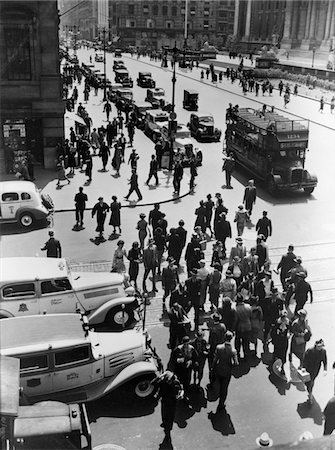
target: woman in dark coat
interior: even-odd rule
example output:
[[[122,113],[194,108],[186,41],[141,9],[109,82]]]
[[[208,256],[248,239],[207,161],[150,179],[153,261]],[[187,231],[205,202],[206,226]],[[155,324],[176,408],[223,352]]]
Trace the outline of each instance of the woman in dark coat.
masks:
[[[117,233],[116,232],[116,226],[119,230],[119,234],[121,234],[121,226],[120,228],[121,222],[120,213],[121,207],[121,203],[117,201],[117,197],[116,196],[112,196],[113,201],[110,206],[111,215],[110,218],[109,225],[113,226],[113,234]]]
[[[127,257],[130,262],[129,267],[129,272],[130,282],[132,281],[134,282],[134,286],[137,290],[137,279],[139,271],[140,253],[139,244],[136,240],[132,245],[132,247],[129,251]]]
[[[177,262],[180,253],[181,241],[176,229],[175,228],[171,228],[170,230],[170,234],[167,239],[168,249],[168,256],[174,258]]]
[[[283,374],[285,374],[284,367],[285,362],[286,364],[286,357],[288,348],[288,344],[290,335],[290,322],[287,316],[287,312],[288,311],[284,310],[280,312],[280,317],[276,321],[272,328],[270,333],[272,341],[274,348],[273,357],[274,361],[280,359],[282,363],[281,372]]]
[[[99,155],[101,157],[102,161],[103,169],[101,170],[106,171],[106,166],[108,162],[108,159],[110,155],[110,151],[108,147],[104,142],[100,148]]]
[[[201,231],[204,233],[206,232],[207,222],[207,211],[203,201],[201,199],[200,204],[200,205],[195,211],[196,216],[197,216],[194,227],[199,226],[201,227]]]

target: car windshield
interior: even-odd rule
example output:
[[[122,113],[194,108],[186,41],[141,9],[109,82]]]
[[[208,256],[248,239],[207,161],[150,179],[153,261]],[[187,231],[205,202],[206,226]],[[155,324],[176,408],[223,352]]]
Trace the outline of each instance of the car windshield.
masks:
[[[156,97],[160,97],[165,95],[165,92],[163,91],[157,91],[159,92],[154,92],[154,96]]]
[[[206,122],[213,123],[213,118],[210,116],[201,116],[200,118],[199,116],[199,121],[202,122]]]
[[[165,116],[158,116],[155,118],[155,122],[164,122],[168,121],[168,118]]]

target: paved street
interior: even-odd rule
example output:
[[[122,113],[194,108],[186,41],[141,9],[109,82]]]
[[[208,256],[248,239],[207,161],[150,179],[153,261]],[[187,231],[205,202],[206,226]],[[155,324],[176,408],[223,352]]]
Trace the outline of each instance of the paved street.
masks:
[[[273,199],[261,185],[257,185],[258,196],[252,219],[252,224],[243,235],[247,249],[254,243],[256,236],[254,225],[261,214],[266,209],[274,227],[273,236],[269,239],[271,266],[275,267],[291,242],[307,268],[315,296],[314,303],[306,307],[313,333],[312,340],[324,337],[331,367],[335,357],[334,325],[335,309],[335,230],[334,226],[335,204],[331,195],[335,188],[335,116],[330,115],[328,107],[323,114],[318,113],[319,105],[315,100],[293,96],[287,110],[283,109],[283,101],[275,89],[272,97],[250,94],[244,97],[239,86],[226,80],[216,85],[200,80],[200,70],[188,71],[177,69],[176,98],[176,110],[179,122],[187,124],[190,113],[182,108],[182,97],[185,87],[199,91],[199,111],[212,113],[217,127],[225,132],[225,110],[229,103],[260,109],[264,103],[275,107],[278,112],[293,118],[300,117],[310,120],[309,150],[305,167],[318,175],[319,183],[310,198],[302,193],[290,193]],[[172,434],[173,448],[177,450],[202,449],[246,449],[254,447],[256,437],[266,430],[276,443],[293,442],[303,431],[310,430],[315,437],[322,434],[321,412],[334,390],[334,373],[330,367],[326,377],[318,376],[314,394],[317,401],[311,409],[304,403],[308,395],[301,391],[301,385],[287,384],[280,382],[270,374],[265,363],[267,356],[259,352],[259,358],[251,365],[242,365],[231,382],[228,396],[226,417],[214,415],[218,403],[207,399],[206,389],[191,397],[193,408],[180,407]],[[120,178],[116,178],[109,163],[109,172],[102,173],[100,158],[94,157],[93,183],[84,187],[91,208],[101,194],[109,203],[112,195],[117,195],[125,207],[121,210],[122,236],[128,250],[137,238],[136,223],[141,212],[147,215],[155,202],[162,202],[161,210],[165,212],[170,228],[183,218],[190,236],[195,220],[194,210],[206,195],[220,192],[229,211],[227,218],[232,222],[233,238],[237,235],[233,222],[235,209],[242,202],[244,187],[249,177],[245,172],[237,171],[233,178],[233,190],[223,190],[224,178],[221,171],[222,161],[222,138],[220,143],[195,143],[203,152],[203,166],[199,168],[194,194],[188,193],[188,173],[184,176],[180,199],[173,198],[172,178],[167,170],[160,173],[160,184],[156,189],[144,186],[154,145],[140,130],[136,130],[134,144],[139,154],[139,178],[143,201],[128,203],[122,199],[127,192],[127,180],[130,174],[130,166],[123,164]],[[164,437],[160,425],[160,407],[150,403],[142,404],[129,398],[125,389],[89,406],[94,446],[110,441],[129,450],[156,450]],[[70,185],[65,184],[58,191],[54,172],[38,172],[36,184],[54,199],[56,207],[53,229],[63,248],[63,256],[74,262],[111,261],[117,241],[109,240],[97,246],[94,241],[96,224],[90,217],[90,212],[86,212],[85,229],[79,232],[74,230],[73,198],[79,186],[85,185],[86,176],[77,169]],[[41,255],[40,248],[47,239],[47,230],[42,228],[27,232],[11,226],[2,226],[1,256],[22,256]],[[165,88],[167,101],[171,99],[171,71],[146,58],[136,59],[124,54],[123,58],[134,81],[134,98],[139,101],[144,100],[146,90],[135,86],[138,71],[151,71],[158,86]],[[147,327],[166,366],[169,356],[167,322],[161,315],[161,286],[159,282],[159,293],[149,306]],[[96,98],[92,92],[87,107],[95,128],[105,123],[101,90]],[[107,54],[107,77],[113,81],[112,54]],[[81,62],[88,62],[93,52],[80,49],[78,55]],[[207,243],[206,262],[210,262],[212,243]],[[203,387],[208,383],[208,370],[206,365]],[[83,84],[79,89],[79,101],[83,100]],[[103,63],[96,63],[96,67],[103,71]],[[279,278],[275,276],[275,282],[279,287]],[[73,125],[67,120],[66,129]],[[130,151],[128,146],[126,160]]]

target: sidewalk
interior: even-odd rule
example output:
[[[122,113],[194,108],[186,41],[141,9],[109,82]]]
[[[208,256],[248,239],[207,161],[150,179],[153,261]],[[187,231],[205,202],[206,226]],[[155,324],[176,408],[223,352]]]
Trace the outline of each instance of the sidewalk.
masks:
[[[142,131],[136,128],[134,140],[134,147],[139,155],[138,170],[139,187],[143,197],[142,201],[137,201],[137,196],[135,192],[131,194],[130,201],[124,199],[129,190],[128,180],[131,174],[131,167],[127,165],[132,146],[126,145],[125,160],[120,169],[120,176],[117,176],[111,164],[115,148],[110,148],[111,154],[107,166],[107,172],[102,172],[102,162],[98,155],[93,156],[93,163],[92,182],[88,184],[84,165],[83,169],[76,168],[74,177],[69,176],[72,183],[68,184],[66,180],[61,182],[61,187],[57,187],[56,172],[48,171],[41,169],[36,169],[36,184],[43,189],[43,193],[49,194],[54,201],[56,212],[74,210],[74,196],[82,185],[89,199],[87,209],[91,209],[102,195],[106,203],[110,203],[112,195],[116,195],[123,207],[131,207],[151,205],[155,203],[163,203],[175,201],[189,194],[189,170],[185,168],[179,196],[173,194],[173,172],[163,169],[158,172],[159,185],[155,187],[153,177],[148,187],[145,183],[148,177],[151,154],[155,154],[154,144]],[[83,103],[93,121],[91,130],[107,124],[105,113],[103,113],[103,90],[99,89],[98,96],[93,95],[95,90],[91,90],[88,103],[84,102],[83,94],[84,82],[83,79],[81,85],[77,85],[79,96],[75,109],[76,113],[79,102]],[[65,111],[65,137],[69,138],[69,130],[74,124]],[[116,109],[113,103],[110,121],[116,114]],[[125,137],[128,138],[127,131],[124,130]]]

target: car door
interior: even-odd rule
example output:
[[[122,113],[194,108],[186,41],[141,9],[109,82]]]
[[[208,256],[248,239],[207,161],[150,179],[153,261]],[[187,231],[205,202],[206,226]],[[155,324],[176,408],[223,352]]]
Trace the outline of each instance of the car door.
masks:
[[[24,393],[28,396],[36,396],[48,394],[52,392],[52,374],[50,370],[50,358],[51,354],[48,352],[42,353],[16,356],[20,358],[20,383]]]
[[[36,282],[16,282],[12,283],[9,283],[1,287],[1,309],[3,315],[11,315],[15,316],[30,315],[35,315],[39,314],[39,303],[38,290],[36,286]]]
[[[77,298],[69,280],[66,276],[62,278],[58,278],[45,280],[40,280],[40,314],[67,313],[74,313],[79,306],[77,300]]]
[[[103,359],[96,361],[92,356],[89,344],[85,344],[70,348],[68,348],[54,352],[53,357],[54,371],[52,375],[52,386],[53,392],[58,392],[84,386],[88,386],[104,377],[103,368]]]
[[[21,204],[20,200],[19,195],[17,192],[5,192],[7,193],[2,193],[1,198],[1,209],[2,219],[5,220],[11,220],[15,221],[16,219],[16,213],[18,209],[19,209]]]

